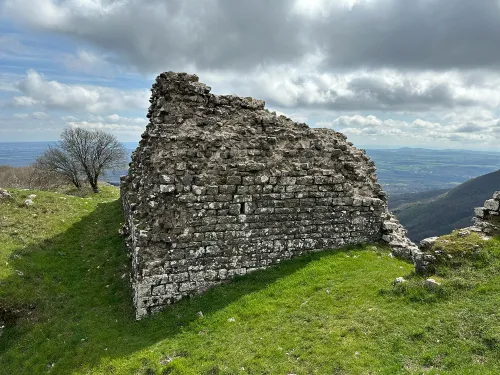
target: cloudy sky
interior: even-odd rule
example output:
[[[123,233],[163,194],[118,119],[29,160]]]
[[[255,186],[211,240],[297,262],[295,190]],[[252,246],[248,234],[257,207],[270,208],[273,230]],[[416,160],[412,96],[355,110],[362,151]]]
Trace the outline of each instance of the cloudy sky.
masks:
[[[497,150],[500,143],[500,0],[494,0],[189,0],[0,0],[0,141],[55,140],[66,125],[111,131],[124,141],[137,141],[145,126],[150,87],[157,73],[169,70],[195,73],[218,94],[234,94],[265,99],[267,107],[312,126],[332,128],[343,132],[356,144],[365,147],[408,146]]]

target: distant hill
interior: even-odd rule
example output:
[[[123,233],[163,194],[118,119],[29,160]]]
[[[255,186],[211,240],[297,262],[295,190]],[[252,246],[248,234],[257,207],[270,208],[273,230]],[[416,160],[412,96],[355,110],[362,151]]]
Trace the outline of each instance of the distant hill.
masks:
[[[420,204],[426,203],[432,201],[451,190],[450,188],[446,188],[448,189],[433,190],[415,193],[390,194],[388,203],[390,211],[401,211],[414,205],[417,203]]]
[[[408,231],[408,237],[414,241],[419,241],[424,238],[432,236],[439,236],[450,232],[454,229],[470,226],[474,207],[482,206],[485,200],[491,197],[492,193],[500,189],[500,170],[467,181],[448,191],[441,190],[412,195],[404,194],[389,198],[391,209]]]

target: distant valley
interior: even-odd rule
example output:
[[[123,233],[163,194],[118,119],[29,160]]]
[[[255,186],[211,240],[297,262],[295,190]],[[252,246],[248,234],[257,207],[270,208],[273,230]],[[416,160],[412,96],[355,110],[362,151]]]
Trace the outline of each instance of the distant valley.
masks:
[[[397,194],[416,193],[434,190],[451,189],[468,180],[500,169],[500,153],[494,152],[484,152],[464,150],[434,150],[415,148],[401,148],[397,149],[367,149],[366,151],[370,158],[375,161],[377,168],[377,175],[380,182],[389,195],[390,199]]]
[[[500,190],[500,170],[467,181],[450,190],[438,190],[421,193],[395,195],[389,201],[389,207],[408,231],[408,237],[414,241],[419,241],[427,237],[444,235],[455,229],[470,226],[474,207],[482,206],[483,202],[491,196],[494,191]]]

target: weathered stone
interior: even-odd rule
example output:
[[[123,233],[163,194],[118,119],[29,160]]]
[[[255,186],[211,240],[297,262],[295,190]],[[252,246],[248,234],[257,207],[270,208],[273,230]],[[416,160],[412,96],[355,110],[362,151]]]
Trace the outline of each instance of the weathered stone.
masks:
[[[398,224],[395,222],[393,222],[388,220],[383,222],[383,229],[388,230],[396,230],[398,228]]]
[[[403,277],[399,277],[395,279],[393,283],[395,285],[401,284],[406,282],[407,280]]]
[[[433,237],[426,238],[420,241],[419,248],[422,250],[430,250],[431,248],[438,238],[437,236]]]
[[[7,190],[0,188],[0,199],[9,198],[11,198],[11,195]]]
[[[423,252],[417,248],[417,249],[413,251],[413,261],[415,268],[416,273],[428,273],[434,271],[434,265],[437,259],[433,255],[427,254]]]
[[[484,207],[477,207],[475,208],[474,209],[474,215],[479,218],[484,218],[485,216],[485,211],[486,211]]]
[[[163,193],[171,193],[175,191],[175,185],[160,185],[160,192]]]
[[[417,247],[406,238],[406,231],[387,210],[386,197],[377,181],[373,164],[362,150],[357,149],[340,133],[326,129],[313,129],[265,110],[263,101],[233,96],[216,96],[193,75],[169,72],[160,74],[152,88],[151,105],[148,112],[149,123],[131,162],[128,176],[122,178],[121,194],[126,220],[124,232],[132,260],[132,278],[136,317],[140,318],[182,298],[202,291],[229,278],[263,268],[308,251],[339,248],[346,245],[386,239],[395,255],[411,260]]]
[[[472,231],[482,233],[485,238],[492,234],[496,234],[500,233],[500,221],[497,219],[500,215],[500,192],[496,190],[493,194],[491,199],[486,200],[483,207],[479,207],[474,209],[475,216],[473,219],[474,226],[465,229]]]
[[[428,288],[433,289],[439,287],[441,284],[434,279],[432,278],[428,278],[427,280],[426,278],[424,285]]]
[[[484,204],[484,208],[487,210],[495,211],[499,211],[500,209],[500,201],[493,199],[488,199],[490,200],[486,200]]]

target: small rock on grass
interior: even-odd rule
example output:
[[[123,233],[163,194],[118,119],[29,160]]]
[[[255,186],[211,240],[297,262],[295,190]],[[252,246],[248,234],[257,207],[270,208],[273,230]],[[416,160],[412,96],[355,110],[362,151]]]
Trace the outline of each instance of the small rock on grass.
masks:
[[[393,283],[394,285],[401,284],[406,282],[406,279],[403,277],[399,277],[395,279]]]
[[[0,199],[6,198],[10,198],[12,197],[10,193],[7,190],[0,188]]]
[[[429,278],[425,280],[425,284],[424,285],[429,288],[435,288],[441,285],[441,284],[434,279],[433,278]]]
[[[458,236],[461,237],[469,236],[471,232],[468,230],[465,229],[463,230],[458,231]]]

